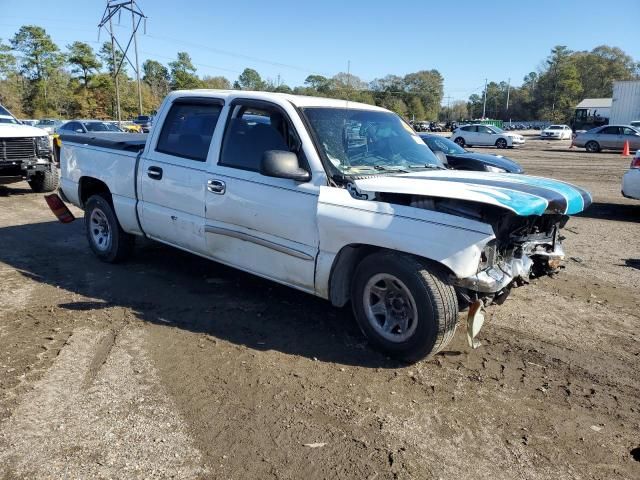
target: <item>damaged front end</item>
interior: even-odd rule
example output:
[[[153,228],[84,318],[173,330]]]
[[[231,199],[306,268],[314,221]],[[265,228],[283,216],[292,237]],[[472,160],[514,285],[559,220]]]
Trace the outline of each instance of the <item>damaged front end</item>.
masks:
[[[545,214],[540,216],[522,217],[505,214],[491,222],[497,238],[487,244],[483,251],[477,273],[473,276],[457,280],[456,285],[461,291],[463,298],[474,299],[481,299],[485,305],[492,303],[502,303],[512,287],[527,283],[532,278],[555,273],[560,268],[565,256],[559,231],[568,221],[569,216],[557,214]]]

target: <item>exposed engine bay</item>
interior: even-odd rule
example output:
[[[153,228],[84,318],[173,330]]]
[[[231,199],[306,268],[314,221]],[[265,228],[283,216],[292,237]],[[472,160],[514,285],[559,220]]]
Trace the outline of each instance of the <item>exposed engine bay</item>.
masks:
[[[568,215],[550,213],[538,216],[520,216],[502,208],[470,201],[391,193],[378,193],[375,200],[440,212],[484,222],[492,226],[496,238],[487,244],[482,253],[476,274],[470,277],[456,280],[456,286],[461,299],[470,304],[479,299],[485,306],[494,303],[502,303],[507,297],[512,287],[526,284],[530,279],[555,273],[560,269],[564,255],[559,232],[569,219]]]

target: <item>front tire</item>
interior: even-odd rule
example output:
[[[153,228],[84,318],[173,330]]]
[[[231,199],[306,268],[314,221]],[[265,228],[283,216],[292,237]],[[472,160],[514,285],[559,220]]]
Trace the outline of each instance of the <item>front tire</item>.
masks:
[[[503,149],[507,148],[508,145],[506,140],[502,138],[501,138],[496,141],[495,146],[499,149]]]
[[[58,168],[53,164],[51,164],[49,169],[38,173],[28,179],[28,182],[32,190],[36,193],[43,193],[56,191],[59,185],[59,177]]]
[[[596,153],[600,151],[600,145],[595,141],[590,141],[585,144],[585,148],[587,152],[594,153]]]
[[[461,147],[464,147],[465,145],[465,141],[463,137],[458,137],[453,141]]]
[[[92,195],[85,204],[85,223],[87,238],[90,246],[94,253],[99,259],[108,263],[117,263],[127,258],[132,253],[134,242],[134,236],[125,232],[119,224],[111,203],[108,199],[101,195]]]
[[[428,265],[409,255],[387,252],[369,255],[358,265],[353,279],[351,296],[354,313],[359,326],[373,347],[392,357],[410,362],[414,362],[436,353],[446,346],[453,336],[457,322],[458,304],[455,291],[444,269],[435,265]]]

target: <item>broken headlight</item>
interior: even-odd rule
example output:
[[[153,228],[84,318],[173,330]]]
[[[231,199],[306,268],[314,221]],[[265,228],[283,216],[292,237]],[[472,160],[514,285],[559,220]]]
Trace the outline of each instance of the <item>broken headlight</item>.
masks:
[[[495,265],[497,261],[497,243],[496,238],[487,243],[481,253],[480,263],[479,264],[478,271],[482,271]]]

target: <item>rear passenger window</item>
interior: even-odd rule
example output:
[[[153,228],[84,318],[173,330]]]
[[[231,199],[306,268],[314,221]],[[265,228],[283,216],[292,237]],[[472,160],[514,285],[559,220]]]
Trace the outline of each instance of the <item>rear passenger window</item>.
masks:
[[[207,155],[216,124],[222,109],[221,104],[180,101],[173,104],[164,122],[156,148],[158,152],[198,161],[206,161]]]

